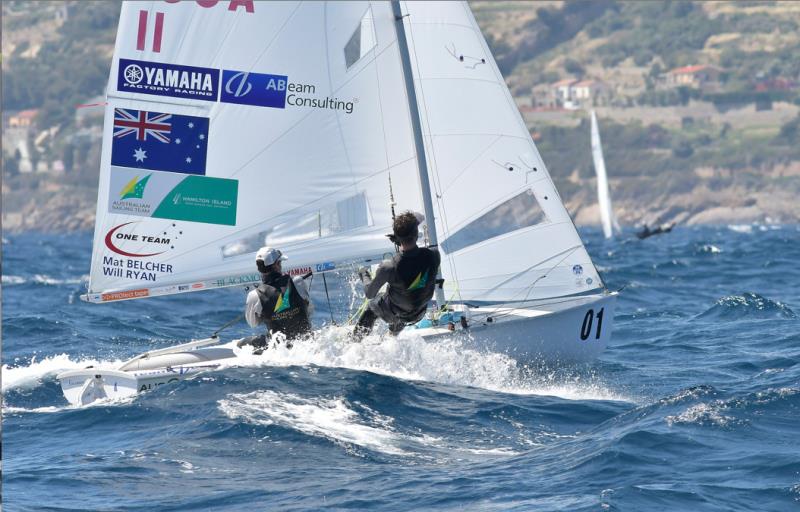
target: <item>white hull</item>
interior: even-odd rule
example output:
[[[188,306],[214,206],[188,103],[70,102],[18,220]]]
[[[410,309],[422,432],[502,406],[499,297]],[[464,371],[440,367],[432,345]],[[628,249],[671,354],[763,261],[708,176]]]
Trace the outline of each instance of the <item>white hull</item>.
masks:
[[[465,331],[458,325],[454,325],[456,335],[460,335],[476,349],[505,353],[520,361],[544,360],[550,362],[574,363],[592,361],[604,350],[611,337],[616,297],[616,293],[604,295],[593,295],[563,299],[553,299],[549,302],[523,308],[501,307],[474,308],[470,310],[469,328]],[[417,330],[424,338],[432,340],[454,335],[447,327],[437,327]]]
[[[522,362],[539,360],[556,363],[571,363],[592,361],[604,350],[611,337],[616,295],[612,293],[559,299],[523,307],[472,307],[466,330],[460,322],[451,327],[441,326],[407,330],[430,341],[457,336],[476,349],[505,353]],[[212,346],[182,350],[135,358],[116,370],[86,369],[66,372],[58,375],[65,396],[72,405],[85,405],[100,399],[120,399],[169,383],[191,377],[201,372],[216,369],[236,355],[231,348]]]
[[[134,395],[140,392],[151,390],[161,385],[179,381],[193,376],[201,372],[216,369],[227,359],[235,357],[234,351],[229,348],[215,347],[192,349],[135,360],[115,370],[89,368],[81,370],[68,371],[58,375],[64,395],[72,405],[86,405],[100,399],[119,399]]]

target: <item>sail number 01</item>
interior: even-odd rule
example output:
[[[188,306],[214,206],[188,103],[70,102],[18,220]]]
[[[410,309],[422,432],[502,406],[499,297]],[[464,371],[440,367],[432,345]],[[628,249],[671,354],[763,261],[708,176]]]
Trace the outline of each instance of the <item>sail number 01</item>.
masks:
[[[584,317],[580,334],[581,340],[586,340],[591,336],[595,315],[594,310],[589,308]],[[601,333],[604,308],[601,308],[596,315],[597,321],[597,325],[595,339],[600,339]]]

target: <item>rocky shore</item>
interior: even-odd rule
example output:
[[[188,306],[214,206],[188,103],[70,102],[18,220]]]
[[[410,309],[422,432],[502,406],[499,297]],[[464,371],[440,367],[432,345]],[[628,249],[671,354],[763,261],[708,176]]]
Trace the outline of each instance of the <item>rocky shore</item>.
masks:
[[[800,202],[794,187],[771,186],[755,189],[735,185],[716,190],[704,183],[683,194],[661,194],[656,190],[636,196],[615,193],[615,185],[612,181],[611,188],[615,212],[622,225],[638,225],[645,223],[675,222],[681,225],[758,223],[800,223]],[[33,191],[12,191],[4,183],[3,197],[2,228],[4,232],[34,231],[51,232],[67,232],[93,229],[96,209],[96,190],[86,187],[66,186]],[[594,180],[583,180],[569,196],[562,196],[577,226],[598,225],[599,217]],[[800,176],[793,178],[800,182]],[[19,197],[25,193],[29,197]]]

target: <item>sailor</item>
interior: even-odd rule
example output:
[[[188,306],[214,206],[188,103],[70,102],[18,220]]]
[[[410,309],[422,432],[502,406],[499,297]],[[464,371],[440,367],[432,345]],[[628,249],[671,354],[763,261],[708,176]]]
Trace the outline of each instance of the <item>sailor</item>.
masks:
[[[314,312],[309,297],[309,287],[305,279],[299,276],[292,278],[282,272],[282,261],[287,259],[277,248],[263,247],[256,253],[256,265],[262,279],[262,284],[250,292],[247,297],[245,311],[246,320],[251,327],[256,327],[260,324],[266,324],[268,330],[267,334],[284,333],[288,342],[311,331],[310,315]],[[266,346],[266,335],[244,339],[239,345],[251,344],[258,349]]]
[[[393,234],[389,237],[401,250],[391,260],[387,260],[380,264],[373,280],[367,268],[362,268],[359,272],[369,303],[359,319],[353,334],[354,341],[358,341],[370,332],[377,318],[381,318],[387,323],[392,334],[396,335],[408,324],[416,323],[422,318],[433,295],[441,257],[438,250],[418,247],[419,224],[425,219],[421,214],[408,211],[396,217],[393,224]],[[377,293],[386,282],[389,286],[384,293]]]

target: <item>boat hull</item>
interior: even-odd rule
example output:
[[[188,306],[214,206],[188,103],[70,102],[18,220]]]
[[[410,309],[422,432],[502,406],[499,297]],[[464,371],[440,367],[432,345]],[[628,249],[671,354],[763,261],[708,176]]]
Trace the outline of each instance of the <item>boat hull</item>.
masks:
[[[115,370],[90,368],[65,372],[57,376],[65,396],[72,405],[85,405],[101,399],[119,399],[131,396],[143,391],[152,390],[159,386],[189,378],[201,372],[219,368],[226,360],[236,356],[232,349],[220,347],[208,347],[156,356],[135,361]]]
[[[616,298],[616,293],[578,297],[524,308],[502,307],[473,308],[470,312],[470,319],[466,330],[456,323],[451,330],[445,327],[418,329],[420,335],[429,341],[460,335],[467,345],[479,350],[505,353],[522,363],[537,361],[572,363],[588,362],[596,358],[606,347],[611,337]]]
[[[478,350],[504,353],[523,363],[541,361],[549,363],[576,363],[592,361],[604,350],[611,337],[616,293],[571,298],[527,307],[471,307],[466,329],[461,322],[450,325],[413,329],[407,329],[400,336],[420,335],[427,341],[433,342],[456,337],[470,347]],[[85,405],[101,399],[120,399],[217,368],[236,355],[231,348],[212,346],[135,359],[116,370],[107,370],[90,368],[65,372],[58,376],[65,396],[72,405]]]

